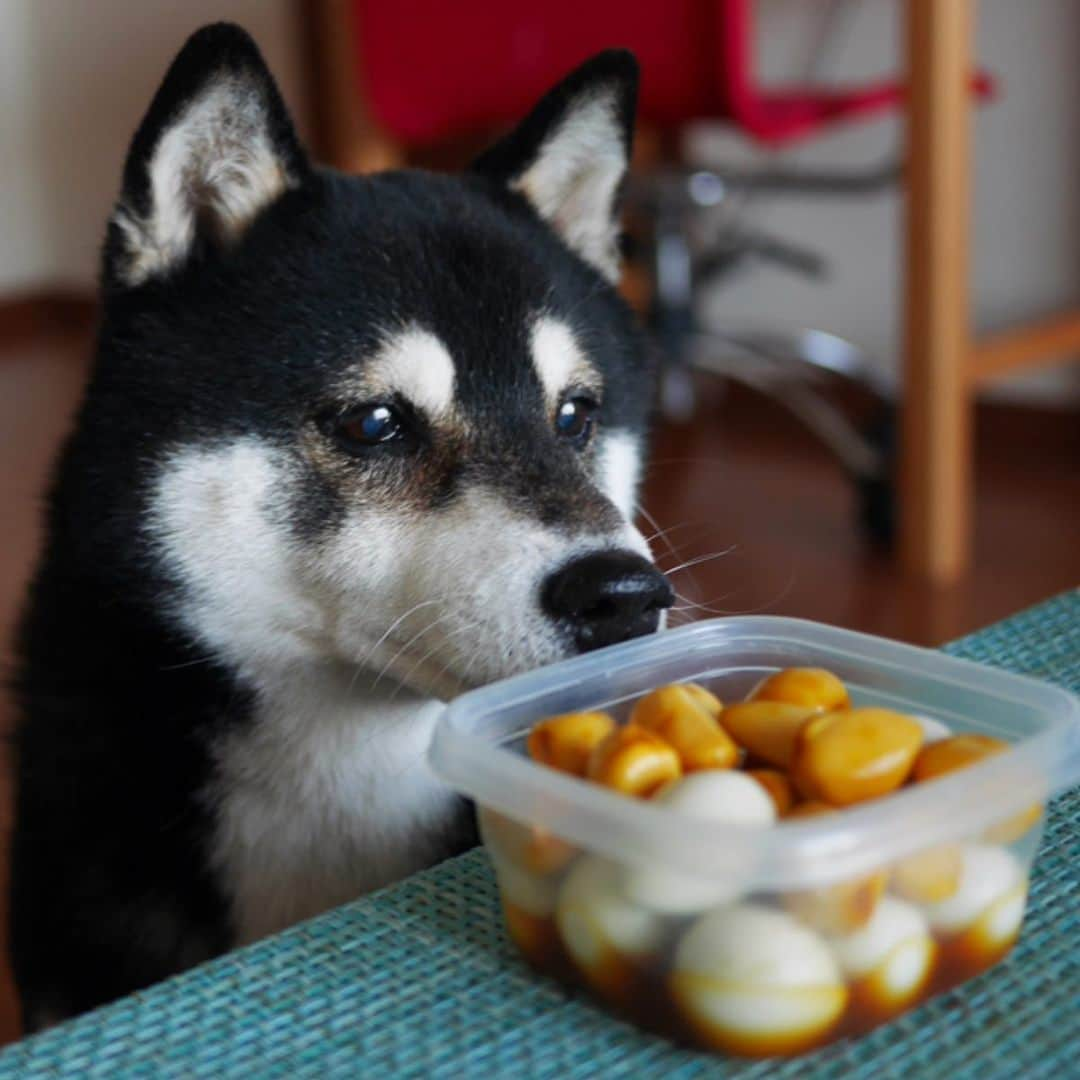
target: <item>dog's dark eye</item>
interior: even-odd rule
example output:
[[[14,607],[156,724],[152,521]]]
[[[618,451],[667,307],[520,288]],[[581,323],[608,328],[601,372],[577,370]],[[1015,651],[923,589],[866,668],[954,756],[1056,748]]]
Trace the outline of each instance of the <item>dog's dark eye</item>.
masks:
[[[576,397],[566,401],[560,406],[555,419],[556,433],[582,446],[587,442],[592,432],[597,407],[596,403],[586,398]]]
[[[338,418],[334,425],[333,434],[346,449],[360,450],[401,439],[405,433],[405,426],[402,417],[392,406],[384,404],[370,404],[358,408]]]

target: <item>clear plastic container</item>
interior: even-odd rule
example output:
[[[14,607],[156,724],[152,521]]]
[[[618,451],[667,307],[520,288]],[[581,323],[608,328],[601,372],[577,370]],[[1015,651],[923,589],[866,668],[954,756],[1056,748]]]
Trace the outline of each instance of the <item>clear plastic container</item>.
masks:
[[[477,803],[483,837],[494,862],[510,934],[533,966],[586,987],[641,1024],[699,1046],[746,1055],[797,1053],[879,1024],[998,962],[1020,933],[1029,874],[1040,840],[1045,799],[1080,779],[1080,701],[1059,689],[935,652],[800,620],[772,617],[715,619],[590,654],[468,693],[448,706],[438,725],[429,756],[438,775]],[[981,732],[1005,739],[1014,747],[974,766],[838,812],[757,827],[700,821],[534,763],[525,755],[524,738],[536,720],[571,711],[603,708],[623,723],[633,701],[659,685],[690,680],[704,685],[726,703],[742,700],[765,675],[790,666],[825,667],[846,682],[854,705],[878,705],[942,722],[954,733]]]

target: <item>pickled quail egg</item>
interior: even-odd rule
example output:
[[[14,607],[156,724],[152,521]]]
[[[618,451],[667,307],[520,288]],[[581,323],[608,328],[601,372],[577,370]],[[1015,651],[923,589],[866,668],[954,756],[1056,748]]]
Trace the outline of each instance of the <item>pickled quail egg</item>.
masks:
[[[842,1016],[849,996],[838,963],[823,940],[789,915],[757,905],[745,904],[718,908],[699,918],[677,944],[671,979],[671,991],[685,1019],[705,1044],[725,1051],[754,1055],[798,1052],[821,1042]]]
[[[727,770],[716,770],[695,773],[665,785],[652,800],[672,812],[695,820],[762,827],[772,825],[777,818],[775,806],[768,792],[755,780],[743,773]],[[700,877],[652,864],[633,864],[625,869],[623,883],[626,897],[654,910],[672,914],[687,914],[733,899],[739,891],[739,883]]]
[[[846,933],[865,925],[872,917],[886,887],[887,875],[883,870],[862,877],[812,889],[792,891],[784,895],[783,902],[788,910],[809,926],[824,933]]]
[[[953,895],[939,902],[923,905],[923,909],[933,929],[947,938],[943,947],[950,965],[970,973],[989,966],[1001,958],[1014,942],[1023,920],[1027,891],[1027,879],[1018,861],[1007,849],[989,845],[974,844],[963,847],[959,885]]]
[[[618,864],[597,856],[586,856],[575,864],[564,881],[555,905],[555,919],[566,951],[588,982],[604,996],[624,1004],[631,1002],[643,968],[657,953],[663,943],[665,924],[661,917],[629,899],[622,889],[623,871]]]
[[[493,853],[492,857],[508,932],[519,949],[535,964],[542,965],[557,947],[557,938],[553,916],[559,887],[559,879],[549,875],[539,875],[524,869],[513,861],[498,856]]]
[[[937,903],[953,896],[959,887],[963,866],[962,849],[958,844],[949,843],[922,850],[897,861],[891,868],[889,886],[898,896],[916,903]]]
[[[478,808],[478,820],[485,845],[497,856],[510,861],[530,873],[544,875],[560,871],[576,856],[577,850],[574,846],[541,828],[520,823],[486,806]]]
[[[926,918],[914,905],[889,897],[883,897],[865,926],[849,934],[830,939],[831,947],[844,972],[852,982],[853,1003],[872,1018],[881,1019],[894,1015],[913,1004],[925,988],[933,971],[936,949]]]

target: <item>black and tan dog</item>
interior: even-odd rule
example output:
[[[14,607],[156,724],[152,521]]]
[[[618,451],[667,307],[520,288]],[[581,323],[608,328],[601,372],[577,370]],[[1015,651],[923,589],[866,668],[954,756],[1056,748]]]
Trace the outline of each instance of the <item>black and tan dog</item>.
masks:
[[[133,141],[103,254],[103,320],[89,392],[54,478],[46,544],[21,634],[12,943],[18,983],[30,1029],[91,1007],[433,863],[472,842],[469,810],[429,775],[423,758],[438,702],[458,690],[656,629],[672,597],[632,519],[652,379],[640,338],[614,286],[618,272],[616,211],[632,134],[637,67],[628,53],[602,53],[553,89],[520,126],[457,178],[406,171],[358,179],[315,167],[307,159],[256,47],[240,29],[220,24],[196,33],[175,61]]]

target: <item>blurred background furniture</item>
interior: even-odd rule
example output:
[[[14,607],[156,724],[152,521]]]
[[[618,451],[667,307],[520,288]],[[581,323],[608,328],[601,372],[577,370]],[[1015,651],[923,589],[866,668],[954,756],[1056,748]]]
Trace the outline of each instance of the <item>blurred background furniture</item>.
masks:
[[[832,31],[859,0],[828,0],[801,79],[780,89],[763,89],[754,66],[754,0],[672,0],[666,3],[503,5],[482,0],[445,6],[433,0],[383,4],[375,0],[321,0],[312,34],[320,84],[318,118],[325,152],[343,168],[362,169],[415,159],[444,160],[448,147],[479,147],[487,134],[511,123],[559,75],[598,49],[617,43],[635,49],[643,68],[641,114],[644,136],[630,207],[639,254],[650,269],[648,283],[631,276],[626,290],[643,308],[666,358],[661,401],[668,418],[687,417],[693,405],[687,368],[703,369],[752,386],[792,412],[826,444],[858,486],[862,523],[872,538],[890,543],[900,503],[900,564],[914,577],[945,585],[959,580],[971,565],[973,484],[972,412],[974,391],[998,375],[1080,347],[1080,314],[1067,314],[973,343],[968,308],[969,108],[995,92],[989,76],[971,73],[972,0],[905,0],[908,86],[888,80],[838,90],[814,85]],[[699,290],[762,260],[814,277],[825,271],[821,255],[748,227],[738,209],[757,194],[858,197],[886,186],[902,174],[907,194],[902,414],[898,443],[890,397],[857,346],[815,326],[796,334],[700,325],[694,309]],[[758,145],[780,152],[846,124],[870,120],[907,106],[905,167],[889,160],[856,173],[799,170],[776,161],[755,169],[680,170],[671,166],[677,131],[691,120],[712,119],[732,126]],[[842,401],[853,384],[875,404],[852,418],[829,388],[839,382]],[[688,238],[712,230],[705,249]]]
[[[905,344],[904,349],[901,482],[901,558],[906,570],[941,584],[951,584],[967,573],[972,560],[973,482],[973,408],[975,391],[994,378],[1080,347],[1080,309],[975,342],[970,325],[970,134],[968,81],[976,0],[907,0],[907,60],[910,79],[906,173],[907,199]]]

